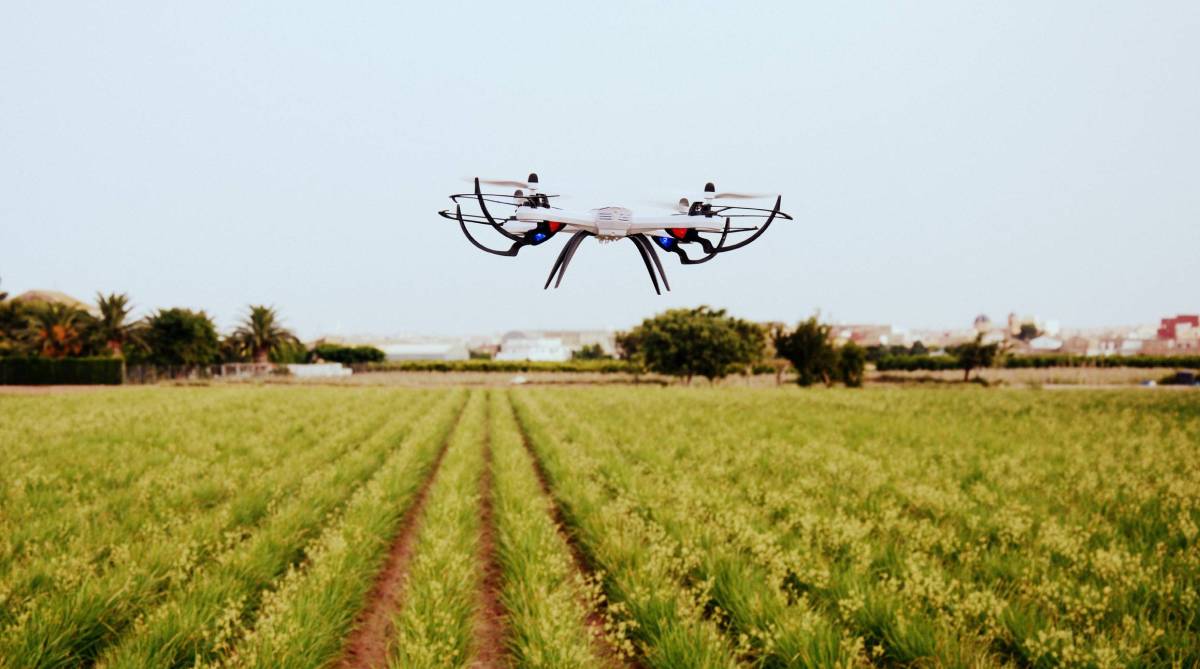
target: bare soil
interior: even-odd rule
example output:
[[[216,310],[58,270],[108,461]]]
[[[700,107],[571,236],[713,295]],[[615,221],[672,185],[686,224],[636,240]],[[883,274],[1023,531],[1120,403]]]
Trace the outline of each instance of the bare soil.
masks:
[[[399,609],[428,494],[436,477],[462,414],[464,404],[442,443],[428,474],[416,496],[403,515],[386,560],[343,648],[343,654],[336,666],[348,669],[363,669],[385,666],[390,643],[393,638],[393,617]]]
[[[476,655],[472,666],[478,669],[497,669],[504,666],[504,608],[500,600],[502,573],[497,554],[497,537],[495,521],[493,492],[492,455],[490,439],[490,408],[489,404],[484,449],[484,467],[480,481],[480,533],[478,553],[478,563],[484,568],[480,585],[480,607],[474,632]]]

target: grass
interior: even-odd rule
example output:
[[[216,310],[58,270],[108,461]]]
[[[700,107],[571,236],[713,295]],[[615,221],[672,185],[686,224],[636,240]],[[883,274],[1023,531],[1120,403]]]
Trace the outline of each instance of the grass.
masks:
[[[0,666],[329,666],[337,661],[403,517],[443,443],[449,446],[423,506],[389,645],[393,667],[462,667],[475,662],[484,639],[481,479],[491,476],[504,662],[513,667],[612,666],[615,647],[646,667],[1167,667],[1200,666],[1200,401],[1189,391],[926,388],[823,389],[618,387],[423,390],[292,385],[261,387],[145,388],[68,395],[0,396]],[[598,580],[582,583],[569,546],[555,524],[555,507]],[[594,639],[588,616],[605,622],[607,639]],[[545,472],[551,495],[542,492],[538,468]]]

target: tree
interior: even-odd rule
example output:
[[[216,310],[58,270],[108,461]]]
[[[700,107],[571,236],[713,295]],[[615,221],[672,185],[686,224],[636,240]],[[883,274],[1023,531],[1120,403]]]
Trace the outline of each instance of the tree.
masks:
[[[1024,342],[1030,341],[1036,338],[1041,334],[1036,324],[1034,323],[1027,322],[1021,324],[1019,327],[1019,331],[1016,336],[1017,339]]]
[[[148,361],[159,365],[182,366],[208,365],[216,361],[219,351],[219,342],[215,325],[209,316],[203,311],[193,311],[181,308],[159,309],[147,321],[144,338],[148,351]]]
[[[837,365],[838,379],[848,387],[859,387],[863,385],[866,357],[866,351],[860,346],[852,342],[848,342],[837,351]]]
[[[972,369],[992,367],[999,353],[999,343],[983,344],[983,334],[979,333],[974,341],[948,348],[948,352],[957,357],[959,368],[964,370],[964,382],[968,380]]]
[[[93,330],[95,335],[115,357],[123,357],[126,346],[137,341],[140,334],[141,322],[128,320],[132,309],[127,293],[112,293],[107,296],[97,293],[97,306],[101,315],[95,321]]]
[[[912,345],[910,350],[910,354],[915,356],[928,355],[929,351],[927,347],[919,340]]]
[[[41,355],[53,358],[61,358],[81,354],[85,343],[84,336],[87,316],[85,312],[66,304],[49,302],[40,304],[31,310],[29,322],[35,344]]]
[[[688,384],[695,375],[703,376],[710,381],[726,376],[731,370],[751,364],[762,355],[764,337],[762,328],[754,323],[727,316],[725,310],[714,310],[706,306],[691,309],[672,309],[645,320],[630,331],[618,335],[618,343],[623,357],[642,364],[651,371],[684,378]]]
[[[788,360],[798,373],[797,383],[802,386],[810,386],[819,379],[827,385],[831,385],[835,376],[837,361],[837,352],[830,339],[831,326],[820,323],[815,315],[801,322],[791,332],[779,327],[773,334],[774,345],[780,357]]]
[[[297,337],[289,330],[282,326],[276,310],[272,307],[260,305],[251,305],[247,315],[233,333],[234,340],[240,343],[243,348],[249,352],[253,361],[257,363],[267,363],[272,353],[285,345],[295,345],[298,341]]]
[[[0,355],[16,353],[22,353],[29,347],[29,316],[26,309],[21,303],[7,299],[7,293],[0,291]]]

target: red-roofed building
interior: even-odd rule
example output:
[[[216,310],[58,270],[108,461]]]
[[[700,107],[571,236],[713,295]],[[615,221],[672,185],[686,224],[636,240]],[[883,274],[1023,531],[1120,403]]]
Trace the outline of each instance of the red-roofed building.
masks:
[[[1163,318],[1157,333],[1157,338],[1166,340],[1189,339],[1194,338],[1196,332],[1200,330],[1200,315],[1179,315],[1172,318]]]

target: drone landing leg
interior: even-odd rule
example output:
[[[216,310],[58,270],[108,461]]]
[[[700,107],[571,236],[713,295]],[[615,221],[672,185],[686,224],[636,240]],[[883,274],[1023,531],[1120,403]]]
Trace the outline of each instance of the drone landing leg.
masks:
[[[544,285],[544,290],[549,288],[563,262],[564,259],[571,245],[573,239],[565,243],[557,256],[552,268]]]
[[[636,237],[629,237],[630,241],[635,245],[643,261],[648,272],[654,288],[657,294],[661,295],[661,291],[659,287],[657,276],[649,258],[646,253],[646,251],[641,245]]]
[[[584,231],[579,231],[574,234],[561,249],[558,255],[544,286],[547,290],[558,273],[558,281],[555,285],[556,289],[561,284],[562,276],[559,272],[565,273],[566,265],[574,254],[575,250],[585,237],[591,234]]]
[[[644,249],[646,254],[650,257],[658,271],[664,287],[667,291],[671,290],[665,271],[657,254],[652,243],[643,235],[636,235],[632,238]]]
[[[555,289],[560,286],[568,266],[578,248],[586,237],[592,234],[583,230],[575,233],[568,242],[569,249],[564,257],[562,265],[559,271],[559,276],[555,283]]]

